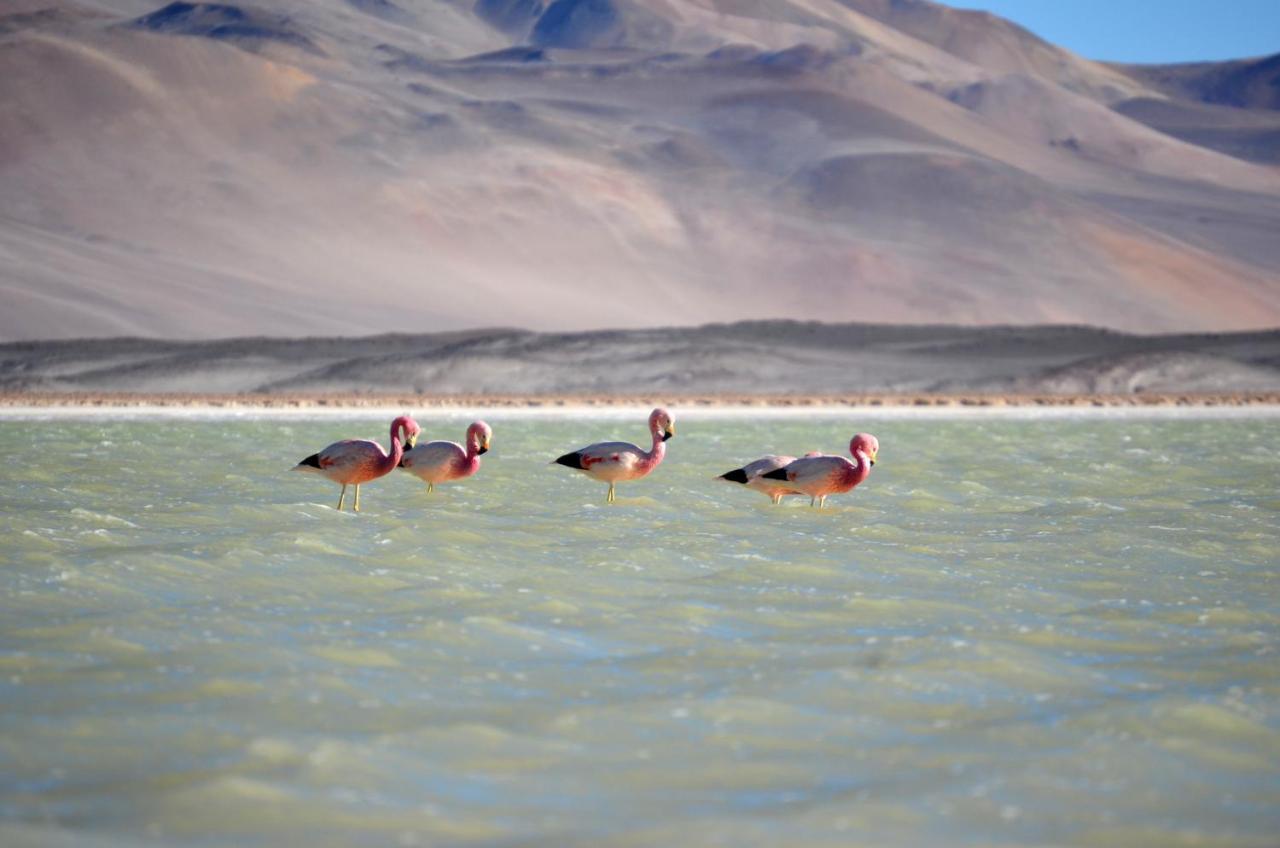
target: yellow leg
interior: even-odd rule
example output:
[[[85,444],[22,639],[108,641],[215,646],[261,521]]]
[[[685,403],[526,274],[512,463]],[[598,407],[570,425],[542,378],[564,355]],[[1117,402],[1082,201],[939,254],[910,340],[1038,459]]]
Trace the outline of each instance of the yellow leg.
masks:
[[[360,484],[355,484],[354,511],[359,513],[360,509]]]
[[[607,498],[607,503],[615,503],[615,484],[611,482],[609,488]]]
[[[819,508],[825,508],[826,495],[824,495],[819,497]]]
[[[345,496],[345,492],[347,487],[346,484],[343,484],[342,489],[337,507],[337,511],[342,511]]]
[[[771,496],[772,502],[775,506],[780,504],[782,498],[782,494],[775,494]]]
[[[429,494],[433,492],[434,490],[434,483],[432,482],[428,482],[428,492]]]

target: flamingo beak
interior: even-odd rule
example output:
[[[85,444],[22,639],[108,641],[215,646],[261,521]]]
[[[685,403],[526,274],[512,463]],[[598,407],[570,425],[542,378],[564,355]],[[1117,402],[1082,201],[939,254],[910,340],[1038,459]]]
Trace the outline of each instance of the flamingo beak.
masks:
[[[876,464],[877,459],[878,451],[872,453],[869,458],[870,460],[870,465],[873,466]]]
[[[406,439],[405,450],[410,450],[414,448],[418,435],[419,434],[414,433],[412,434],[408,434]]]
[[[675,424],[670,424],[664,429],[663,439],[664,443],[675,435]]]
[[[482,443],[477,452],[478,456],[488,452],[490,448],[489,441],[487,440]]]

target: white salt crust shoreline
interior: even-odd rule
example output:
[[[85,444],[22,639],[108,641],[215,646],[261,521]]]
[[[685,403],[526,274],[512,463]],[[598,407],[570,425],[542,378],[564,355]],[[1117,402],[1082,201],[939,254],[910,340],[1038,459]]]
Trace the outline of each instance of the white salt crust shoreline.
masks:
[[[186,403],[179,405],[164,404],[90,405],[0,405],[0,421],[167,419],[185,420],[324,419],[336,420],[393,417],[406,412],[423,418],[460,419],[482,417],[495,420],[574,418],[625,419],[646,415],[659,401],[601,405],[568,403],[519,406],[505,404],[324,406],[277,406]],[[794,419],[798,418],[906,420],[913,419],[1009,419],[1017,420],[1102,419],[1280,419],[1280,403],[1123,405],[1061,404],[947,405],[898,403],[875,405],[838,404],[776,405],[762,403],[701,405],[673,402],[665,404],[678,419]]]

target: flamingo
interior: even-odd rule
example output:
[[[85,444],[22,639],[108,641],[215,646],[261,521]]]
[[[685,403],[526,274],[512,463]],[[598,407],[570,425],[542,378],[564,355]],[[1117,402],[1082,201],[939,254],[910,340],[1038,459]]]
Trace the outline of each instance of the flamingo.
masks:
[[[795,457],[783,455],[768,455],[721,475],[717,478],[744,485],[769,496],[775,505],[779,504],[783,496],[803,494],[785,481],[767,478],[764,474],[782,468],[795,461]],[[806,457],[821,456],[816,452],[809,452]]]
[[[396,468],[403,455],[402,441],[412,448],[422,428],[410,417],[402,415],[393,420],[390,430],[391,453],[387,453],[375,441],[351,439],[336,442],[300,461],[293,470],[317,472],[342,486],[337,509],[342,511],[347,485],[355,484],[354,512],[359,512],[360,485],[386,475]]]
[[[807,456],[796,460],[781,468],[766,472],[762,476],[766,479],[786,482],[792,490],[811,496],[811,506],[824,507],[827,495],[846,492],[865,481],[875,463],[879,448],[878,441],[873,435],[858,432],[850,442],[850,452],[856,461],[852,462],[840,456],[828,455]]]
[[[435,484],[466,478],[476,473],[480,466],[479,456],[489,451],[492,430],[484,421],[476,421],[469,426],[466,433],[467,449],[456,443],[448,441],[429,441],[405,452],[400,462],[400,467],[427,483],[429,492],[433,492]]]
[[[657,408],[649,415],[648,424],[653,439],[651,450],[646,451],[636,445],[625,442],[605,442],[593,444],[561,456],[553,462],[580,470],[594,479],[608,482],[607,504],[615,502],[615,485],[617,481],[638,479],[647,475],[662,462],[665,455],[665,441],[675,435],[675,428],[671,416],[665,409]]]

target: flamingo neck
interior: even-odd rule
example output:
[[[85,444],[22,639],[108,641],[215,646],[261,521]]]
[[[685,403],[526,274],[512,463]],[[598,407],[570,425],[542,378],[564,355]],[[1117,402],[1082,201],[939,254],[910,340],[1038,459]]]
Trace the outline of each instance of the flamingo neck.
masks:
[[[663,460],[666,448],[663,440],[661,431],[655,429],[652,433],[653,441],[647,464],[651,466],[658,464]]]
[[[853,454],[855,462],[850,473],[853,487],[864,481],[869,476],[870,470],[870,457],[864,452],[860,450]]]
[[[399,464],[403,456],[403,448],[399,436],[397,427],[393,423],[390,434],[390,441],[391,449],[382,463],[382,466],[390,471],[395,469]]]

